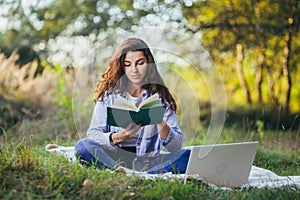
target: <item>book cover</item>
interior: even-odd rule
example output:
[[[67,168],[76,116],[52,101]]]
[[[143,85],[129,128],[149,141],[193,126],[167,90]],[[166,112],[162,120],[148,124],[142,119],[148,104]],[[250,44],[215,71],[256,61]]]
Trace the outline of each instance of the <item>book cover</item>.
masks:
[[[161,123],[165,110],[165,106],[162,104],[160,99],[157,94],[155,94],[140,103],[139,107],[137,107],[125,99],[121,97],[116,99],[114,103],[111,107],[107,107],[107,124],[113,126],[123,127],[123,128],[127,127],[129,123],[139,124],[143,126],[145,125]]]

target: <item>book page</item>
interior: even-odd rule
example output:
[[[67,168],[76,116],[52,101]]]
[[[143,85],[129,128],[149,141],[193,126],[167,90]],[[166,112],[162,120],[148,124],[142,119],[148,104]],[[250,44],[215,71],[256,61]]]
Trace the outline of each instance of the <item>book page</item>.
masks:
[[[113,105],[110,107],[115,108],[126,110],[129,110],[138,111],[138,108],[133,104],[124,98],[122,97],[117,97],[115,100]]]
[[[157,93],[149,97],[143,101],[142,101],[138,107],[139,109],[142,108],[146,108],[151,107],[155,105],[161,105],[161,101],[158,94]]]
[[[142,104],[144,105],[140,108],[147,108],[157,106],[161,106],[162,104],[160,99],[156,99],[158,100],[154,100],[145,104]]]

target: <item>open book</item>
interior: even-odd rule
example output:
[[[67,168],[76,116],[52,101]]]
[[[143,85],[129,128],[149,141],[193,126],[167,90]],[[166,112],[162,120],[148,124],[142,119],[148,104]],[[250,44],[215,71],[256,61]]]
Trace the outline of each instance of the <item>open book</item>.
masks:
[[[107,124],[112,126],[116,126],[125,128],[130,123],[145,125],[161,123],[165,110],[165,106],[162,104],[158,94],[154,94],[140,103],[138,107],[133,104],[124,98],[120,97],[115,99],[114,103],[111,107],[107,107]]]

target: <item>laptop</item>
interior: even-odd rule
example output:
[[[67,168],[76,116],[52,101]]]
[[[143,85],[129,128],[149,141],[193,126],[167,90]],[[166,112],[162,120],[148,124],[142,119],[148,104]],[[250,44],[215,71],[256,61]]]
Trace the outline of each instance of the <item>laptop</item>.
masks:
[[[256,140],[255,142],[246,142],[238,143],[220,144],[193,146],[191,148],[191,152],[186,171],[186,175],[197,175],[205,181],[219,186],[228,187],[238,187],[246,183],[247,183],[252,165],[254,160],[258,144]]]

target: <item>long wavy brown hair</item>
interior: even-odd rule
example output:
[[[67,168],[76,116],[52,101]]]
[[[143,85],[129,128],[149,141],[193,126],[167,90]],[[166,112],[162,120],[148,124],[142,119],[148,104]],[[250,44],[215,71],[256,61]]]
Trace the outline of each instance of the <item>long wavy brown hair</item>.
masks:
[[[172,110],[176,111],[177,106],[175,101],[173,97],[166,86],[157,69],[157,66],[153,56],[147,44],[143,40],[135,38],[128,38],[122,43],[110,59],[107,70],[101,75],[101,80],[98,81],[97,86],[95,91],[96,95],[94,102],[98,100],[103,101],[105,96],[112,94],[116,89],[123,91],[126,89],[126,84],[128,80],[123,69],[125,57],[127,52],[132,51],[142,51],[146,57],[148,66],[147,69],[147,74],[144,81],[145,84],[141,86],[150,94],[158,93],[164,103],[168,102]]]

